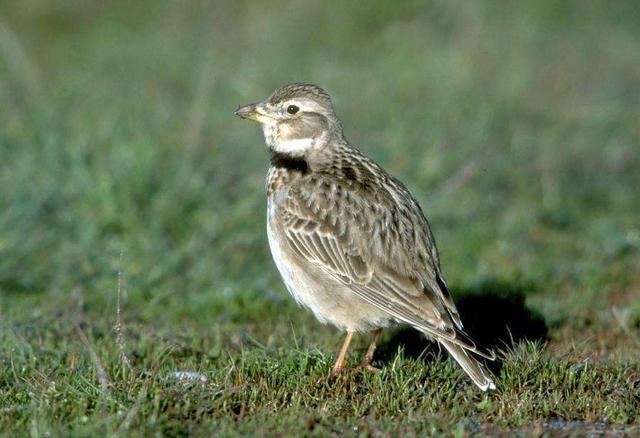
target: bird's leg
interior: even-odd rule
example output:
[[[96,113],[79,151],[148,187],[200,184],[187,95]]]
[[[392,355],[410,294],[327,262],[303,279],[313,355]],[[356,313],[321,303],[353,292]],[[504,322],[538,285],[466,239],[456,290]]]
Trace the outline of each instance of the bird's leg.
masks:
[[[353,332],[348,331],[340,351],[332,370],[332,376],[336,376],[342,369],[346,354],[350,344],[353,336]]]
[[[382,332],[382,328],[374,330],[371,343],[360,365],[361,368],[366,369],[370,371],[377,371],[379,370],[371,365],[377,345],[378,340]]]

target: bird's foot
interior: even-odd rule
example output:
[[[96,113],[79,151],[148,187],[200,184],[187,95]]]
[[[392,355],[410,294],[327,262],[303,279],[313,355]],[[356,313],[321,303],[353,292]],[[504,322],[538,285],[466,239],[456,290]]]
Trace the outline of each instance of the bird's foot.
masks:
[[[369,363],[363,363],[358,366],[358,369],[365,371],[367,371],[372,373],[376,373],[380,372],[380,369],[373,366]]]

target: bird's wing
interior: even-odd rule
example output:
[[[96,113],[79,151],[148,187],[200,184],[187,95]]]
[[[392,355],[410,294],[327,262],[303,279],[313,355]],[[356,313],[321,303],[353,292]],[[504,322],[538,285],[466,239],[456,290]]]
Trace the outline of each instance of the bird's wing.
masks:
[[[395,237],[403,239],[402,233],[415,233],[411,230],[393,230],[376,225],[382,210],[386,202],[379,198],[367,203],[361,193],[331,181],[331,197],[325,196],[326,191],[297,187],[290,190],[287,198],[279,205],[278,212],[284,236],[291,249],[303,258],[350,288],[356,295],[399,320],[409,324],[435,337],[444,339],[489,358],[493,356],[476,347],[475,343],[455,324],[439,294],[433,293],[418,273],[407,268],[395,269],[404,258],[407,266],[416,264],[408,261],[412,255],[402,254],[405,250]],[[378,251],[387,251],[391,256],[375,256]],[[342,199],[336,203],[336,196]]]

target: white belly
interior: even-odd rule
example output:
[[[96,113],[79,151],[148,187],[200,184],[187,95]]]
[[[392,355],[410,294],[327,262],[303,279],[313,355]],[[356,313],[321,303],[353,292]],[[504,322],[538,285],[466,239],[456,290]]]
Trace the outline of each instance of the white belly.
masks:
[[[300,277],[306,277],[297,266],[296,262],[292,260],[289,251],[282,247],[283,241],[275,236],[277,232],[271,219],[273,207],[272,203],[269,203],[267,223],[267,232],[270,249],[274,261],[286,287],[296,302],[314,311],[316,301],[313,297],[313,293],[309,289],[310,279]],[[318,314],[315,315],[320,318]]]

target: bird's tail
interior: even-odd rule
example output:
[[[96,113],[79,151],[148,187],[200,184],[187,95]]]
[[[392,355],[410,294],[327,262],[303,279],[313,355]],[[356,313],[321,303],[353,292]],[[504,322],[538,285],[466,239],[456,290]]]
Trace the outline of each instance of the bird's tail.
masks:
[[[480,362],[468,353],[464,347],[446,340],[439,339],[439,342],[445,347],[466,373],[470,376],[473,381],[482,391],[486,391],[488,389],[496,389],[495,385],[488,372]]]

